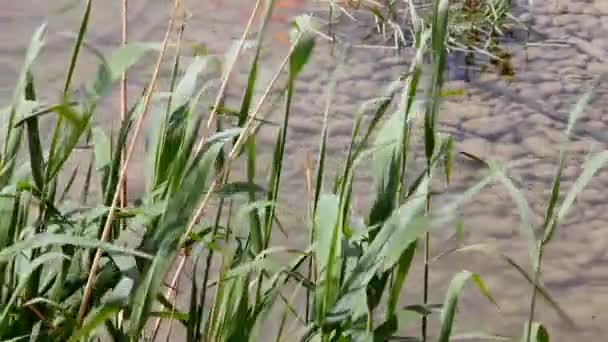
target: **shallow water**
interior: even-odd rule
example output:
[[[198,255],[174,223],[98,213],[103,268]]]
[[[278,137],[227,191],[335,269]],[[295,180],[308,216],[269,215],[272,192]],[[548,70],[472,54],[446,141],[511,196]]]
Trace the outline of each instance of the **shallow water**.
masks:
[[[518,15],[546,37],[563,41],[559,46],[508,46],[517,72],[509,81],[490,73],[479,75],[470,84],[455,80],[448,83],[448,89],[465,88],[465,95],[448,98],[439,117],[441,130],[453,134],[457,140],[456,148],[482,157],[516,162],[511,173],[532,206],[534,223],[539,223],[550,189],[557,158],[557,148],[570,111],[596,75],[608,70],[608,0],[561,0],[557,11],[552,1],[539,1]],[[608,184],[608,172],[603,168],[579,197],[562,227],[559,239],[547,249],[543,271],[545,285],[577,323],[577,329],[568,328],[546,305],[540,303],[540,320],[547,323],[554,341],[570,341],[576,338],[597,341],[608,334],[608,315],[604,309],[608,303],[608,201],[601,193]],[[31,33],[45,18],[49,18],[49,42],[35,73],[38,83],[48,86],[38,91],[50,101],[57,100],[70,50],[70,42],[57,33],[77,30],[81,8],[54,13],[61,3],[54,1],[20,0],[0,2],[0,101],[6,105]],[[342,17],[343,25],[335,25],[340,37],[356,43],[388,46],[384,48],[355,47],[337,79],[337,89],[331,108],[330,159],[337,165],[349,141],[353,115],[363,101],[381,95],[380,89],[407,69],[411,55],[408,51],[398,54],[377,36],[367,39],[370,18],[363,13],[354,12],[359,24]],[[441,259],[432,265],[432,302],[441,302],[449,279],[458,270],[467,269],[479,273],[494,293],[501,310],[501,314],[470,287],[460,301],[459,331],[480,330],[509,334],[521,332],[528,308],[530,288],[510,267],[478,253]],[[304,161],[308,153],[316,153],[325,103],[324,96],[333,64],[332,46],[320,39],[314,56],[298,83],[287,148],[282,197],[297,214],[303,215],[305,190]],[[524,265],[527,257],[525,239],[518,233],[519,219],[512,201],[503,187],[495,185],[482,192],[463,211],[468,243],[490,242]],[[204,43],[211,53],[223,53],[229,45],[227,37],[238,39],[244,27],[251,1],[223,0],[219,1],[185,1],[192,15],[185,32],[186,41]],[[568,189],[581,171],[580,167],[590,151],[599,152],[608,146],[607,87],[600,86],[590,108],[582,114],[569,149],[570,156],[564,175],[563,188]],[[166,0],[130,0],[131,41],[160,41],[165,29],[168,7]],[[106,52],[120,40],[120,1],[95,2],[88,39]],[[279,33],[288,25],[279,18],[271,27],[275,41],[264,54],[262,78],[268,79],[287,50]],[[459,157],[452,183],[447,191],[455,193],[473,184],[479,177],[479,168]],[[94,120],[105,127],[117,126],[118,105],[114,98],[107,99]],[[140,175],[144,165],[136,158],[129,180],[132,198],[144,191]],[[434,255],[454,246],[450,231],[442,231],[433,236]],[[407,303],[417,303],[420,298],[420,271],[417,266],[408,286]],[[80,62],[77,83],[93,75],[96,60],[88,54]],[[263,131],[259,141],[263,151],[261,160],[267,160],[275,132],[270,128]],[[307,235],[303,225],[294,220],[288,241],[299,245]],[[246,64],[242,62],[228,93],[236,96],[244,80]],[[128,91],[138,94],[146,78],[133,76]],[[306,4],[304,9],[282,8],[280,14],[286,16],[322,7]],[[365,189],[360,189],[356,205],[363,210],[369,203]],[[149,70],[136,67],[138,74],[149,75]]]

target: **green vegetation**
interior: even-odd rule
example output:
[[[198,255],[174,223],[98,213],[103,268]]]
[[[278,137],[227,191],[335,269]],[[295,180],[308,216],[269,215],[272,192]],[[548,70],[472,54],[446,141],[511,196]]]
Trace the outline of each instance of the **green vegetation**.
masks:
[[[303,249],[275,244],[279,210],[284,207],[280,196],[289,123],[298,77],[314,52],[315,36],[308,16],[295,18],[290,33],[292,48],[259,99],[255,94],[258,83],[258,59],[274,0],[257,3],[262,13],[253,60],[237,111],[224,108],[225,85],[245,40],[240,41],[223,63],[221,87],[213,104],[203,102],[213,80],[201,76],[217,57],[202,54],[192,58],[184,69],[178,41],[176,51],[168,49],[170,33],[181,30],[173,19],[168,23],[167,36],[161,45],[126,44],[106,55],[96,51],[100,67],[82,95],[73,94],[72,77],[85,44],[91,1],[87,2],[71,60],[67,61],[64,94],[54,104],[41,103],[36,96],[38,86],[33,68],[45,43],[45,25],[34,32],[12,100],[2,117],[0,173],[0,339],[11,341],[85,341],[94,340],[133,341],[156,336],[160,320],[185,331],[186,341],[254,341],[261,332],[277,341],[306,340],[323,341],[452,340],[458,298],[469,279],[493,306],[501,290],[487,288],[482,276],[465,270],[454,275],[442,304],[428,302],[429,249],[432,230],[453,229],[461,206],[492,182],[506,186],[522,217],[522,232],[529,239],[530,265],[521,265],[489,244],[474,244],[451,252],[485,253],[509,263],[531,286],[530,316],[521,335],[511,337],[525,341],[548,341],[548,331],[535,318],[535,302],[542,297],[568,322],[572,322],[540,282],[542,257],[578,193],[608,159],[608,151],[590,157],[574,186],[561,198],[560,177],[567,157],[565,145],[560,156],[543,227],[532,227],[529,204],[508,176],[508,166],[468,155],[487,166],[481,181],[447,203],[433,203],[434,188],[441,182],[450,183],[454,138],[436,132],[442,114],[441,99],[447,47],[453,30],[449,0],[434,0],[428,25],[419,26],[414,33],[416,54],[407,73],[396,77],[374,101],[367,102],[354,117],[350,146],[334,180],[328,170],[329,119],[335,80],[329,85],[324,125],[320,133],[317,164],[310,168],[310,198],[306,224],[310,232],[310,244]],[[124,116],[119,132],[107,132],[92,123],[100,101],[127,70],[145,55],[158,55],[151,81]],[[282,111],[266,184],[258,184],[256,131],[270,122],[261,118],[261,110],[270,100],[270,89],[281,89]],[[146,191],[138,205],[121,204],[120,195],[138,136],[146,134]],[[419,99],[424,58],[432,59],[431,81],[423,119],[424,165],[413,165],[414,101]],[[413,261],[416,254],[423,254],[425,294],[418,305],[402,306],[401,302]],[[370,171],[374,181],[373,205],[364,212],[356,212],[352,204],[359,188],[355,175]],[[190,294],[188,306],[177,306],[173,293],[164,284],[175,285],[186,259],[198,267],[189,284],[180,284],[180,289]],[[173,51],[171,88],[157,89],[158,68]],[[571,113],[565,141],[593,92],[588,93]],[[67,163],[83,144],[91,157],[72,170]],[[402,335],[408,317],[420,322],[420,332],[408,337]],[[41,119],[51,119],[55,125],[50,138],[40,134]],[[483,328],[465,335],[501,340],[510,338],[481,333]],[[247,167],[244,181],[231,173],[239,164]],[[438,319],[439,329],[432,332],[429,321]],[[371,107],[373,114],[369,121],[362,114]],[[77,177],[85,179],[80,189],[75,187]],[[179,11],[178,1],[174,1],[173,18]]]

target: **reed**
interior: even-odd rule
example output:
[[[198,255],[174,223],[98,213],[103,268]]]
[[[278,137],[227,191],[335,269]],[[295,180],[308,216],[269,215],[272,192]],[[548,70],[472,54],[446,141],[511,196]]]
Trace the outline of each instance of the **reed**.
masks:
[[[560,181],[567,156],[567,143],[577,119],[588,104],[601,77],[571,112],[542,227],[533,227],[527,200],[508,175],[508,166],[467,153],[484,167],[482,179],[446,203],[433,202],[435,179],[444,178],[449,185],[453,167],[454,139],[437,131],[441,118],[446,57],[455,42],[455,6],[448,0],[435,0],[421,25],[412,25],[414,57],[409,67],[355,112],[347,154],[337,157],[327,154],[332,140],[332,100],[350,50],[339,43],[327,94],[315,163],[308,161],[305,226],[309,229],[307,245],[301,248],[278,244],[275,236],[282,228],[280,217],[287,206],[280,194],[285,185],[285,157],[294,100],[302,96],[297,89],[300,75],[314,53],[319,30],[307,14],[294,18],[289,34],[291,47],[267,84],[259,78],[261,50],[275,1],[257,1],[241,40],[224,59],[202,53],[189,57],[180,49],[185,22],[175,30],[175,22],[185,9],[175,0],[162,45],[127,43],[126,15],[121,46],[108,53],[97,51],[99,67],[83,93],[75,93],[72,83],[85,42],[89,18],[95,14],[87,0],[66,73],[64,91],[56,103],[43,103],[36,97],[38,86],[34,72],[45,44],[46,26],[40,26],[33,35],[2,130],[0,169],[0,339],[8,341],[68,341],[111,340],[115,341],[160,340],[162,323],[168,323],[168,331],[183,330],[185,341],[241,341],[271,338],[277,341],[353,341],[366,340],[448,341],[473,336],[497,340],[548,341],[548,331],[535,315],[537,299],[542,298],[569,324],[575,323],[541,283],[543,255],[579,193],[608,159],[606,150],[588,158],[581,175],[563,197]],[[461,207],[489,184],[504,185],[517,206],[529,245],[530,265],[520,265],[503,251],[483,242],[448,251],[439,257],[457,253],[481,253],[504,260],[530,285],[532,294],[524,332],[507,337],[473,331],[461,335],[453,332],[458,299],[470,280],[491,305],[496,305],[501,289],[489,289],[482,276],[465,269],[453,276],[441,305],[429,301],[431,265],[430,249],[433,233],[454,223]],[[260,27],[238,110],[224,107],[228,79],[254,24]],[[141,134],[145,135],[146,189],[139,203],[128,203],[125,180],[131,156]],[[121,125],[118,132],[108,132],[92,123],[100,102],[119,83],[121,88]],[[156,54],[153,77],[140,94],[126,93],[127,71],[145,56]],[[266,184],[260,184],[260,149],[256,137],[261,127],[276,129]],[[364,186],[356,176],[367,171],[373,177],[372,205],[361,210],[352,204]],[[423,281],[424,293],[421,303],[402,307],[403,295],[416,275]],[[82,143],[88,144],[91,161],[85,168],[68,169],[67,164]],[[171,63],[173,71],[169,89],[158,89],[157,75],[163,63]],[[280,94],[280,122],[268,121],[261,113],[276,99],[270,93]],[[44,115],[55,121],[54,130],[48,139],[40,133],[39,119]],[[420,322],[418,334],[405,336],[404,316],[413,316]],[[204,271],[194,273],[188,284],[178,282],[187,262]],[[422,276],[411,274],[412,263],[419,253],[424,264]],[[389,0],[347,3],[387,8],[395,4]],[[204,77],[213,65],[222,65],[220,79]],[[177,305],[177,288],[189,294],[187,306]],[[331,158],[343,158],[334,176],[327,167]],[[235,170],[244,165],[244,180],[237,178]],[[423,164],[416,164],[415,153],[425,155]],[[73,184],[78,176],[85,180],[80,189]],[[174,52],[174,60],[165,62],[164,55]],[[414,102],[426,103],[420,114]],[[422,145],[413,143],[415,136],[422,136]],[[97,197],[89,196],[90,189],[99,189]],[[439,323],[438,330],[431,329],[431,320]],[[265,89],[258,98],[255,89]],[[131,231],[142,233],[135,239]]]

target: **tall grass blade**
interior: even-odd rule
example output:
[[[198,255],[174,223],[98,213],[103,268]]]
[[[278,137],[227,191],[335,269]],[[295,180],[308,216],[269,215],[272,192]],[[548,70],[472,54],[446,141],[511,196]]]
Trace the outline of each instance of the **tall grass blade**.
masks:
[[[308,31],[308,27],[302,27],[292,23],[293,31],[297,32],[299,38],[294,41],[295,46],[292,53],[289,57],[289,63],[287,87],[287,94],[285,100],[285,107],[282,125],[276,142],[271,174],[269,183],[267,200],[276,202],[278,195],[283,166],[282,166],[288,129],[291,106],[296,78],[310,58],[315,42],[313,34]],[[265,214],[264,246],[267,246],[270,240],[271,227],[274,219],[274,207],[270,207]]]
[[[531,264],[533,269],[536,269],[538,262],[537,258],[538,252],[538,247],[536,234],[532,225],[531,218],[532,220],[532,212],[528,202],[520,189],[518,189],[508,176],[497,166],[492,164],[490,167],[497,173],[498,180],[505,186],[516,205],[521,221],[520,229],[523,235],[525,236],[528,243],[528,250]]]
[[[187,325],[186,336],[186,341],[191,342],[200,341],[200,326],[202,319],[202,307],[199,308],[198,298],[198,294],[197,273],[195,272],[192,277],[192,280],[190,286],[190,301]],[[200,255],[194,260],[193,269],[197,270]]]
[[[495,246],[486,244],[474,244],[456,249],[454,252],[467,252],[471,251],[480,252],[490,256],[497,257],[518,272],[528,283],[536,288],[536,290],[560,317],[563,320],[571,327],[575,326],[573,319],[566,312],[541,284],[535,282],[534,280],[527,271],[510,257],[500,252]]]
[[[431,39],[432,60],[433,66],[431,87],[429,95],[430,97],[427,103],[427,108],[424,122],[425,132],[425,148],[427,160],[429,162],[434,153],[435,145],[435,130],[436,118],[439,110],[445,65],[447,31],[447,27],[449,12],[449,0],[435,0],[434,3]]]
[[[597,171],[605,165],[608,160],[608,151],[605,151],[598,153],[585,162],[582,167],[583,171],[581,175],[576,180],[567,194],[557,214],[556,222],[560,222],[564,219],[579,193],[585,188]]]
[[[416,249],[416,240],[405,249],[405,250],[400,257],[395,271],[393,275],[393,281],[390,289],[388,303],[386,313],[387,311],[387,317],[390,318],[396,315],[397,306],[400,294],[411,266]]]
[[[68,92],[76,66],[80,50],[81,49],[88,26],[91,10],[92,0],[87,0],[87,1],[78,33],[74,47],[71,55],[65,82],[64,84],[63,91],[64,96],[67,96]]]
[[[491,302],[496,303],[489,294],[489,292],[479,276],[468,271],[462,271],[453,277],[448,289],[446,295],[441,314],[441,323],[440,334],[438,340],[440,342],[449,342],[451,339],[451,335],[458,298],[463,289],[465,284],[469,279],[473,279],[479,289]]]
[[[555,217],[554,212],[560,191],[561,176],[565,162],[566,153],[562,146],[559,163],[556,175],[553,182],[552,192],[543,227],[544,236],[543,237],[543,244],[547,243],[552,239],[560,221],[565,215],[569,207],[572,203],[578,192],[582,191],[586,184],[592,177],[595,171],[585,175],[585,166],[583,173],[579,178],[581,183],[576,182],[564,201],[561,206],[560,211]],[[601,78],[597,78],[591,89],[579,100],[569,116],[568,125],[566,129],[566,142],[569,141],[577,119],[583,111],[587,108],[598,85]],[[580,179],[580,177],[587,177],[588,180]]]
[[[446,54],[446,41],[448,37],[448,30],[447,26],[449,13],[449,0],[435,0],[433,6],[433,15],[431,27],[431,39],[432,77],[429,93],[430,98],[427,100],[424,121],[424,142],[427,165],[427,171],[430,176],[431,168],[431,162],[435,153],[436,137],[436,126],[437,116],[439,111],[445,66]],[[424,283],[423,301],[426,305],[428,300],[429,268],[429,264],[430,236],[427,232],[424,237]],[[426,341],[427,335],[427,317],[423,315],[421,329],[422,339]],[[431,209],[431,197],[427,194],[426,210],[428,215]]]
[[[259,57],[262,49],[263,41],[266,35],[266,29],[270,19],[274,6],[274,1],[267,1],[260,27],[260,32],[257,39],[255,52],[248,75],[247,84],[242,96],[240,109],[238,113],[238,126],[243,127],[246,125],[249,115],[254,94],[258,73],[258,69]],[[249,211],[249,232],[252,243],[252,252],[257,253],[263,249],[263,233],[259,215],[257,211]],[[256,140],[255,135],[251,135],[247,140],[246,144],[247,156],[247,180],[252,188],[255,179],[256,165]],[[256,196],[254,191],[249,191],[248,196],[249,202],[252,203],[256,201]]]
[[[317,323],[323,324],[326,313],[333,304],[338,296],[340,263],[341,257],[342,229],[339,225],[340,220],[339,199],[337,195],[323,194],[319,200],[319,207],[316,213],[315,220],[315,258],[320,275],[316,293],[315,291],[316,303]]]
[[[556,171],[556,175],[554,176],[551,193],[543,225],[543,230],[544,234],[542,244],[548,243],[551,239],[553,235],[556,224],[554,220],[554,211],[556,207],[560,191],[561,183],[561,178],[565,162],[565,152],[562,151],[560,154],[559,163],[558,167]]]
[[[323,192],[323,183],[325,179],[325,164],[329,126],[329,120],[330,108],[335,92],[337,74],[339,69],[337,66],[330,77],[330,82],[327,91],[326,105],[323,117],[323,124],[321,132],[321,136],[316,168],[314,189],[312,189],[312,194],[311,203],[309,203],[309,214],[312,219],[312,223],[310,227],[310,245],[314,244],[317,237],[315,218],[317,217],[317,212],[318,204]],[[311,315],[311,290],[307,287],[306,294],[305,320],[308,322]],[[316,280],[317,273],[313,275],[313,258],[311,257],[308,262],[308,275],[309,281],[313,276]],[[351,145],[349,149],[349,161],[355,138],[351,137]],[[346,175],[350,166],[346,165],[344,172],[344,180],[346,180]],[[360,123],[361,114],[356,121]],[[353,132],[354,136],[357,133]]]

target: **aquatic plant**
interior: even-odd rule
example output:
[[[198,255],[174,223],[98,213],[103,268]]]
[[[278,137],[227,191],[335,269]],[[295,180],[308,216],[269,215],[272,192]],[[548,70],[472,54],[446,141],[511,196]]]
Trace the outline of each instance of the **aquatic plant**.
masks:
[[[349,148],[333,180],[328,169],[332,100],[337,81],[335,72],[329,85],[316,163],[307,165],[308,212],[304,221],[309,230],[309,244],[302,248],[278,245],[273,237],[282,227],[279,217],[286,205],[281,198],[286,143],[298,77],[314,52],[315,30],[309,16],[295,17],[290,32],[290,50],[260,93],[259,58],[275,1],[257,1],[242,37],[223,59],[200,52],[184,57],[180,42],[185,24],[176,21],[183,9],[179,0],[172,1],[171,15],[162,44],[124,44],[107,55],[84,43],[92,6],[88,0],[67,68],[63,91],[56,103],[43,103],[36,97],[38,86],[33,69],[45,44],[46,25],[35,30],[11,102],[4,114],[0,164],[0,339],[14,341],[75,341],[101,339],[121,341],[157,338],[162,322],[168,330],[181,328],[187,341],[245,341],[271,335],[277,340],[351,341],[400,339],[449,341],[454,338],[453,329],[458,297],[470,279],[493,306],[500,290],[487,288],[480,275],[465,270],[453,276],[442,304],[428,302],[431,232],[451,226],[461,206],[487,185],[496,181],[506,186],[518,206],[530,244],[531,272],[488,244],[469,245],[452,252],[484,252],[507,261],[532,287],[533,295],[524,340],[548,341],[548,332],[534,317],[536,297],[542,296],[569,322],[568,316],[540,283],[542,253],[577,195],[608,158],[605,152],[592,157],[558,209],[560,178],[566,154],[562,151],[541,236],[528,222],[528,205],[501,165],[470,155],[488,168],[480,181],[447,203],[432,203],[437,179],[451,180],[454,138],[439,133],[444,68],[450,40],[453,10],[448,0],[434,1],[428,24],[414,30],[416,55],[406,72],[364,104],[354,118]],[[110,134],[92,123],[100,101],[118,81],[125,82],[127,70],[146,55],[157,54],[151,80],[128,108],[124,104],[120,130]],[[241,104],[235,111],[224,106],[226,86],[260,10],[262,14]],[[145,136],[146,190],[138,204],[125,201],[126,177],[135,145]],[[424,296],[417,305],[400,305],[415,254],[422,253],[424,265]],[[266,184],[260,184],[257,133],[262,125],[278,126]],[[94,50],[100,66],[83,93],[75,92],[72,82],[83,48]],[[424,165],[413,165],[414,103],[425,95],[422,131]],[[373,204],[360,213],[352,204],[361,186],[355,175],[367,171],[373,176]],[[276,88],[282,101],[280,122],[271,122],[260,115]],[[170,88],[159,92],[158,73],[166,55],[173,53]],[[420,319],[420,335],[403,337],[403,317]],[[429,89],[421,94],[424,58],[432,59]],[[188,260],[196,269],[188,285],[178,282]],[[55,125],[50,137],[43,136],[39,127],[41,118],[50,118]],[[568,135],[591,93],[572,111]],[[79,159],[81,146],[90,158],[71,170],[67,161]],[[219,63],[221,79],[205,78],[203,73]],[[187,307],[177,305],[177,288],[189,293]],[[338,72],[348,51],[342,49],[335,63]],[[245,166],[244,180],[235,176],[239,161]],[[428,320],[439,319],[439,329],[431,332]],[[473,332],[465,336],[503,337]],[[175,44],[170,44],[171,33],[178,32]],[[279,310],[279,320],[270,319]]]

